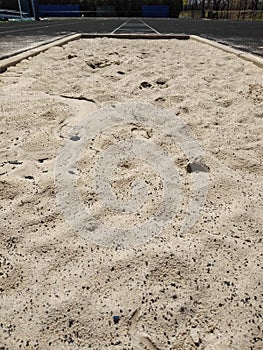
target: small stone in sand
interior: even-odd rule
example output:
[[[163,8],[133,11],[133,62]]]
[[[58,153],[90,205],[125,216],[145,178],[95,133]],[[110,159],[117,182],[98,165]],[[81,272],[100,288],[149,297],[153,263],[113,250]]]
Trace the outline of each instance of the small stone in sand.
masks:
[[[114,317],[113,315],[113,318],[114,324],[118,324],[120,319],[120,317],[115,315]]]
[[[210,169],[209,168],[207,165],[200,163],[195,162],[193,163],[189,163],[186,168],[186,169],[188,173],[197,172],[209,172]]]

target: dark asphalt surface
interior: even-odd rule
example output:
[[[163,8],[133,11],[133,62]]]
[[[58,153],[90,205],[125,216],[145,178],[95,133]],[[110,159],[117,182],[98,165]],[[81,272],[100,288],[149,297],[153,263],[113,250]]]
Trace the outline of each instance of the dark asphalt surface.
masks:
[[[0,22],[0,59],[10,56],[16,52],[21,52],[28,48],[36,46],[47,41],[51,41],[64,36],[74,33],[110,33],[124,22],[124,19],[109,18],[105,19],[89,19],[75,18],[73,19],[59,19],[45,20],[37,22],[33,21],[23,22]]]
[[[156,28],[161,33],[181,33],[194,35],[198,35],[205,38],[211,39],[238,49],[256,54],[263,57],[263,21],[237,21],[215,20],[180,19],[168,19],[164,22],[158,19],[147,19],[146,23],[152,27]]]
[[[236,21],[214,20],[176,19],[151,19],[147,18],[139,19],[111,18],[75,18],[73,19],[55,19],[36,22],[0,22],[0,58],[11,55],[16,51],[23,50],[31,46],[38,45],[45,41],[50,41],[59,37],[75,33],[144,33],[151,33],[157,32],[163,34],[169,33],[184,34],[194,34],[246,51],[256,54],[263,57],[263,22],[259,21]]]

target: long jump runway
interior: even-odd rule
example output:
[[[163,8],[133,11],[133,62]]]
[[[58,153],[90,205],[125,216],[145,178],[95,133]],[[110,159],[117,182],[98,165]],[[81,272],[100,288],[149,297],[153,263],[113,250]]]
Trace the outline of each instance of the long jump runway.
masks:
[[[136,34],[140,33],[147,34],[187,34],[196,35],[213,40],[238,49],[258,55],[263,57],[263,22],[211,20],[179,19],[175,19],[123,18],[77,18],[73,19],[58,19],[46,20],[38,22],[9,22],[0,24],[0,59],[6,58],[24,50],[41,45],[45,42],[50,42],[62,37],[75,33],[98,33],[127,34]]]

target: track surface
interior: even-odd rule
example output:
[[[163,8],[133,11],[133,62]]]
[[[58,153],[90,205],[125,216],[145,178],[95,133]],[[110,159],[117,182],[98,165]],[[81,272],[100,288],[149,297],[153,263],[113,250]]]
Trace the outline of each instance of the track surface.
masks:
[[[116,18],[77,18],[73,19],[55,19],[36,22],[16,22],[0,23],[0,59],[13,54],[16,51],[24,50],[29,47],[35,46],[47,41],[51,41],[57,38],[74,33],[125,33],[168,34],[168,33],[185,34],[193,34],[220,42],[233,47],[256,54],[263,57],[263,22],[210,20],[178,19],[160,19],[138,18],[134,19]]]

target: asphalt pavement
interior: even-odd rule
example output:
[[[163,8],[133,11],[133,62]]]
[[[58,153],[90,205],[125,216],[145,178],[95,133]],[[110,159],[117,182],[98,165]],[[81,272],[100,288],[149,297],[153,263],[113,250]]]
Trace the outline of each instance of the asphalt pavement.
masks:
[[[198,35],[238,49],[258,55],[263,57],[263,21],[238,21],[195,19],[168,19],[165,21],[157,19],[147,19],[145,22],[152,27],[156,28],[161,33],[182,33],[192,35]]]
[[[128,18],[75,18],[73,19],[53,19],[40,21],[14,22],[4,22],[0,23],[0,59],[12,55],[16,52],[25,50],[31,47],[38,46],[45,42],[54,40],[61,37],[75,33],[113,33],[118,34],[125,33],[166,34],[170,33],[177,34],[191,34],[214,40],[232,47],[258,55],[263,57],[263,21],[238,21],[216,20],[178,19],[164,19],[142,18],[126,19]]]
[[[54,19],[38,21],[10,22],[0,22],[0,59],[9,57],[16,53],[25,51],[30,48],[38,46],[46,42],[50,42],[73,33],[110,33],[126,21],[124,19],[110,18],[75,18],[73,19]]]

